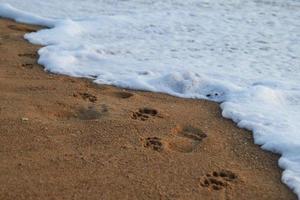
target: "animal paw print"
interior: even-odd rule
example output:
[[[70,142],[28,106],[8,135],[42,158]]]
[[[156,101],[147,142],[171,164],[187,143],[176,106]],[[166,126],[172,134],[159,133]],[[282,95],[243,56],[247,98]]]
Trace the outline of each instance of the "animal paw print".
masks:
[[[22,67],[30,69],[32,69],[34,65],[29,63],[25,63],[21,65],[23,66]]]
[[[37,58],[37,54],[33,53],[25,53],[23,54],[19,54],[19,57],[28,57],[26,58],[36,59]]]
[[[93,95],[86,92],[82,93],[79,93],[80,97],[84,100],[89,101],[92,103],[95,103],[97,101],[97,97]],[[73,94],[74,98],[75,97],[79,96],[77,94]]]
[[[157,137],[149,137],[147,138],[146,138],[144,146],[148,148],[152,148],[150,149],[161,152],[163,150],[164,146],[161,139]]]
[[[138,112],[134,112],[132,115],[132,119],[144,121],[148,120],[151,117],[153,117],[158,115],[158,111],[154,109],[150,108],[140,108]]]
[[[218,172],[216,171],[210,174],[206,174],[203,178],[203,179],[200,185],[203,187],[209,188],[213,190],[221,190],[229,186],[231,182],[233,182],[238,178],[236,174],[228,170],[222,170]]]
[[[163,138],[163,139],[156,137],[149,137],[143,140],[144,144],[144,147],[147,147],[160,152],[164,150],[169,150],[178,152],[183,153],[189,153],[193,152],[202,141],[203,139],[207,137],[207,135],[199,129],[191,126],[179,127],[178,125],[169,136]]]

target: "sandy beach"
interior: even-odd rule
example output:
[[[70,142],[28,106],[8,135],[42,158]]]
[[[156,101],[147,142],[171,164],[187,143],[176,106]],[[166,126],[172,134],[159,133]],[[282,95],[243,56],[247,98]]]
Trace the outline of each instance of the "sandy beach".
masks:
[[[47,73],[37,62],[39,46],[34,46],[23,39],[24,33],[38,30],[40,27],[19,24],[5,19],[0,19],[0,172],[0,199],[125,199],[160,199],[203,200],[226,199],[240,200],[245,199],[288,200],[297,199],[293,192],[281,182],[281,170],[278,166],[278,155],[264,151],[254,144],[251,132],[237,128],[232,121],[222,118],[219,104],[202,100],[182,99],[163,94],[120,89],[112,86],[94,84],[88,80]]]

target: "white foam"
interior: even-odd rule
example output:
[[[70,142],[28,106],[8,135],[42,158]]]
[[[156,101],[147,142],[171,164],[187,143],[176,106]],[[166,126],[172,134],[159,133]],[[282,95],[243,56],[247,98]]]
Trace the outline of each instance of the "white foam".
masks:
[[[253,131],[256,144],[263,145],[261,148],[282,154],[278,164],[284,169],[282,179],[300,198],[300,56],[300,2],[296,0],[283,0],[269,1],[265,0],[243,1],[234,0],[224,1],[219,0],[209,1],[188,0],[184,1],[179,0],[169,1],[160,0],[154,1],[140,1],[136,0],[122,1],[80,1],[70,0],[63,3],[59,0],[50,0],[46,1],[34,0],[23,1],[15,0],[0,0],[0,2],[10,3],[24,12],[5,4],[0,4],[0,16],[11,18],[21,22],[43,25],[51,28],[24,35],[28,40],[35,44],[46,46],[39,50],[39,62],[49,71],[79,77],[93,78],[96,83],[102,83],[135,89],[163,92],[182,97],[209,99],[221,103],[224,117],[232,119],[241,127]]]
[[[1,3],[0,10],[1,16],[4,17],[13,19],[17,21],[18,22],[32,24],[40,25],[44,26],[53,27],[54,25],[54,20],[49,19],[41,17],[37,15],[22,11],[16,9],[10,5],[5,3]]]

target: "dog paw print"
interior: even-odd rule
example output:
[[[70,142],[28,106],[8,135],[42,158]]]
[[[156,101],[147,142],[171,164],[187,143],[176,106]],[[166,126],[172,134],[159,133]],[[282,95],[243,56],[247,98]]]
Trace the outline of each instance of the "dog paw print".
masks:
[[[83,100],[88,101],[92,103],[95,103],[97,101],[97,97],[96,96],[86,92],[82,92],[82,93],[75,94],[74,92],[73,96],[76,97],[78,97],[78,94]]]
[[[132,119],[144,121],[148,120],[150,118],[158,115],[158,111],[155,109],[144,107],[146,108],[140,108],[138,112],[134,112],[132,115]]]
[[[203,187],[209,188],[213,190],[221,190],[227,187],[236,180],[237,180],[238,176],[234,173],[228,170],[223,170],[219,171],[214,171],[213,173],[207,174],[203,177],[200,185]]]
[[[163,150],[164,146],[161,139],[157,137],[149,137],[145,139],[144,147],[145,146],[147,148],[149,148],[153,150],[161,152]]]

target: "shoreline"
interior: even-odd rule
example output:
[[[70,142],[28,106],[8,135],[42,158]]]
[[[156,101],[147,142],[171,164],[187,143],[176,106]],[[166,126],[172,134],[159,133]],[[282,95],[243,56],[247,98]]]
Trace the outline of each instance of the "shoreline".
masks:
[[[0,139],[1,143],[0,152],[1,159],[0,170],[1,199],[63,199],[224,199],[297,199],[295,194],[280,181],[282,171],[278,166],[279,155],[264,151],[254,144],[251,132],[237,128],[232,121],[222,118],[219,104],[205,100],[183,99],[164,94],[120,89],[112,86],[97,85],[88,80],[46,73],[37,63],[37,47],[22,39],[25,32],[39,29],[39,27],[21,24],[0,18],[0,47],[2,54],[0,61]]]

